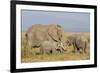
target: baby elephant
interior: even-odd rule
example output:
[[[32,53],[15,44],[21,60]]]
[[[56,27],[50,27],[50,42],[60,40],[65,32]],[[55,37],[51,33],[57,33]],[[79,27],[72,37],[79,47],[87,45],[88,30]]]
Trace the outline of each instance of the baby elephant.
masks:
[[[74,50],[73,51],[73,52],[77,52],[75,51],[80,52],[81,49],[82,51],[82,53],[86,53],[87,40],[85,36],[77,34],[74,34],[68,37],[67,38],[67,42],[66,40],[67,45],[70,45],[68,46],[73,45]]]
[[[58,48],[58,43],[53,41],[43,41],[40,47],[40,50],[41,54],[50,54],[55,53],[55,54],[59,52],[62,52],[63,50],[64,49],[59,46]]]

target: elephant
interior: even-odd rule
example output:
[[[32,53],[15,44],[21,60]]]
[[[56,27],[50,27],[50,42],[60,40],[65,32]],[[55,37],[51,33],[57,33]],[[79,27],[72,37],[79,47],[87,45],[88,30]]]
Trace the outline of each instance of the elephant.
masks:
[[[86,37],[83,35],[78,34],[74,34],[72,35],[71,35],[67,37],[67,41],[66,42],[68,46],[73,45],[74,50],[72,51],[75,52],[80,52],[81,49],[82,51],[82,53],[86,53],[87,41]]]
[[[32,47],[40,47],[40,45],[41,45],[43,41],[47,40],[48,41],[60,42],[62,39],[63,34],[64,30],[63,30],[62,26],[54,24],[42,25],[44,24],[35,24],[30,27],[29,28],[26,33],[25,35],[27,43],[26,47],[27,45],[27,49],[32,49]]]
[[[64,48],[62,47],[63,46],[58,43],[53,41],[43,41],[40,47],[40,53],[43,54],[53,54],[51,53],[56,54],[59,52],[62,53],[64,52]]]

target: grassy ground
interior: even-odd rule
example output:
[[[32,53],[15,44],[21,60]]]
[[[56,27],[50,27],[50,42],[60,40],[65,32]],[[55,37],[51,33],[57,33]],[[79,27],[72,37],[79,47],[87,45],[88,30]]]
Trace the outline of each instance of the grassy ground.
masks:
[[[54,61],[63,61],[67,60],[65,61],[72,60],[86,60],[90,59],[90,43],[88,42],[86,50],[88,52],[86,54],[78,53],[72,53],[73,47],[72,46],[68,47],[66,45],[67,51],[63,53],[54,54],[46,55],[48,54],[42,55],[38,55],[34,54],[36,55],[32,54],[28,57],[24,57],[26,56],[22,53],[24,53],[26,48],[25,47],[26,44],[25,41],[26,43],[24,35],[26,33],[22,33],[22,46],[21,51],[22,55],[21,56],[21,62],[24,63],[38,62]],[[90,37],[89,32],[85,32],[85,33],[80,32],[80,33],[77,34],[85,34],[87,38],[91,39],[89,37],[89,35]],[[33,53],[36,52],[34,53],[39,52],[39,48],[33,48],[32,51]],[[67,32],[65,36],[65,37],[69,35],[74,34],[74,32]]]

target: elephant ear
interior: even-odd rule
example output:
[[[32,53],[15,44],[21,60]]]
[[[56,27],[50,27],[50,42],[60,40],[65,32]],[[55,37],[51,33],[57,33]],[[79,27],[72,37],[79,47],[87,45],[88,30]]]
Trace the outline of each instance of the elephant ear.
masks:
[[[58,37],[57,29],[56,26],[52,26],[48,28],[48,34],[52,39],[53,40],[57,42],[58,42],[59,38]]]

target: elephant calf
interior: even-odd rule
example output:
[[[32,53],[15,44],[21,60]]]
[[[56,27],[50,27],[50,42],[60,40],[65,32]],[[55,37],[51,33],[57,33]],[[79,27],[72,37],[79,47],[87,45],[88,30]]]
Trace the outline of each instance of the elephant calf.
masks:
[[[63,51],[63,47],[59,46],[61,45],[58,46],[58,43],[53,41],[43,41],[40,47],[40,50],[41,54],[45,54],[58,53],[58,52],[62,53]]]
[[[75,52],[77,52],[75,51],[80,52],[81,49],[82,51],[82,53],[86,53],[87,40],[85,36],[77,34],[73,34],[73,35],[67,37],[67,41],[66,42],[68,46],[73,45],[74,50],[72,51]]]

